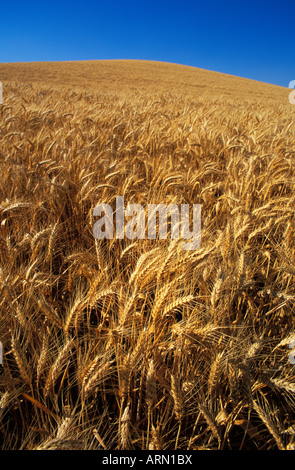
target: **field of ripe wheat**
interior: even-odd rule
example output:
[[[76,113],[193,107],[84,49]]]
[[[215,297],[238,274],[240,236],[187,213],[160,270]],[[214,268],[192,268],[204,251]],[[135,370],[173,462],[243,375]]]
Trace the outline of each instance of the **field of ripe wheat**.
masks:
[[[3,104],[0,109],[0,338],[3,348],[3,363],[0,367],[0,448],[5,449],[148,449],[161,450],[178,449],[262,450],[294,448],[295,408],[294,356],[289,346],[294,346],[295,206],[295,109],[288,103],[288,89],[182,66],[141,62],[107,61],[99,63],[0,64],[0,79],[3,84]],[[201,245],[198,250],[183,251],[181,239],[126,239],[99,240],[93,237],[94,207],[101,202],[114,206],[117,195],[124,196],[126,204],[202,204]]]

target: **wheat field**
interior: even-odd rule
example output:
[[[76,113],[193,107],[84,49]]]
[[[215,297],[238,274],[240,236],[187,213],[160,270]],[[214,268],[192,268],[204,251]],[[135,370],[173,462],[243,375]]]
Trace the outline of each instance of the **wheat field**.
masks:
[[[295,371],[290,346],[294,345],[295,205],[295,107],[290,105],[286,88],[180,65],[143,61],[101,61],[87,62],[0,64],[0,79],[3,85],[3,103],[0,107],[0,338],[3,348],[3,363],[0,367],[0,449],[162,450],[185,449],[253,450],[290,449],[295,448]],[[181,240],[120,239],[100,240],[93,238],[93,208],[99,203],[114,204],[117,195],[123,195],[127,203],[202,204],[202,237],[200,249],[188,252],[181,248]]]

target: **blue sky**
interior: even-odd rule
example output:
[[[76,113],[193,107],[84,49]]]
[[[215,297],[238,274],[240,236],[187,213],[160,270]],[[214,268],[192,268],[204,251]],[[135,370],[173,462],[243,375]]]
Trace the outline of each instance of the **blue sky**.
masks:
[[[1,2],[0,19],[0,62],[15,62],[118,59],[138,59],[155,60],[189,65],[288,87],[290,81],[295,79],[294,41],[295,25],[295,2],[282,0],[269,2],[257,0],[216,1],[160,0],[96,0],[85,0],[78,3],[65,0],[45,2],[15,0],[11,2]]]

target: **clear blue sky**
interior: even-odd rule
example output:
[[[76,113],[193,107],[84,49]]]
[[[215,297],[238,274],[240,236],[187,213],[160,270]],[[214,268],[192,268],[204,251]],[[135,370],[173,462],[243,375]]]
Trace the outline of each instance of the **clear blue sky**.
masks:
[[[262,0],[233,1],[145,0],[86,0],[78,2],[63,1],[15,1],[0,2],[0,62],[15,62],[118,59],[142,59],[163,61],[189,65],[280,85],[287,87],[290,81],[295,79],[294,41],[295,37],[295,0],[274,0],[269,2]]]

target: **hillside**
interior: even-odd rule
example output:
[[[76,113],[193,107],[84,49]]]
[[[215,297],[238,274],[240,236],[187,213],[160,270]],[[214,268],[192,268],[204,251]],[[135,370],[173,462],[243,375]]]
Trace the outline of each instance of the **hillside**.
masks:
[[[19,63],[0,64],[1,81],[15,82],[30,84],[36,83],[53,85],[76,86],[90,90],[116,93],[121,92],[145,92],[149,93],[162,92],[169,92],[179,94],[185,94],[197,98],[205,96],[214,96],[216,100],[224,97],[236,100],[242,97],[267,101],[280,101],[283,105],[289,92],[284,88],[247,79],[187,66],[162,62],[127,60],[102,60],[102,61]]]
[[[92,61],[87,62],[0,64],[0,79],[3,84],[3,103],[0,107],[0,340],[3,346],[3,364],[0,368],[0,447],[4,449],[155,449],[222,449],[294,449],[294,355],[295,245],[294,240],[295,110],[288,100],[289,89],[186,66],[144,61]],[[183,250],[182,239],[172,239],[172,221],[166,239],[128,238],[99,239],[94,237],[95,206],[105,202],[115,210],[116,196],[124,196],[125,204],[138,203],[147,211],[149,204],[201,204],[201,247],[195,250]]]

